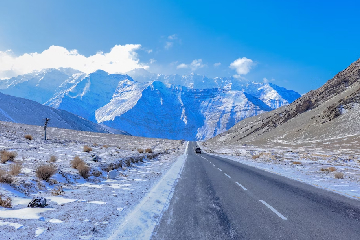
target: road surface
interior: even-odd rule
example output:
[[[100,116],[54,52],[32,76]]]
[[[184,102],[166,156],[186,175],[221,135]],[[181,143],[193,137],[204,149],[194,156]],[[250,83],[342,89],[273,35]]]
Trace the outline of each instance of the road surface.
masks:
[[[188,149],[188,157],[172,198],[169,207],[165,212],[153,233],[152,239],[156,240],[161,239],[244,239],[332,239],[340,240],[351,239],[360,240],[360,201],[347,198],[343,196],[305,184],[252,167],[226,159],[206,154],[196,154],[194,150],[197,143],[191,142]]]

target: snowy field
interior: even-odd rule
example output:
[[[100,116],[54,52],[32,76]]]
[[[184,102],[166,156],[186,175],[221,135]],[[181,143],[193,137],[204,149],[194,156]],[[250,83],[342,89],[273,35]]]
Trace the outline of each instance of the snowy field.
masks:
[[[16,152],[16,157],[0,165],[1,178],[0,191],[3,200],[10,198],[12,208],[0,207],[0,234],[2,239],[101,239],[108,235],[121,224],[123,219],[132,211],[149,191],[170,168],[178,157],[183,154],[186,146],[185,142],[159,139],[154,139],[117,135],[75,131],[62,129],[48,128],[48,141],[43,141],[43,127],[0,122],[0,151]],[[52,164],[56,169],[56,173],[47,181],[39,179],[36,175],[36,169],[43,164]],[[80,176],[77,169],[72,168],[71,163],[75,156],[83,159],[90,170],[88,179]],[[45,197],[48,205],[44,208],[30,208],[26,205],[36,196]],[[21,165],[20,174],[9,174],[15,165]],[[113,179],[108,179],[108,171],[114,168],[117,176]],[[26,134],[32,135],[33,140],[24,139]],[[84,152],[85,145],[91,148],[91,152]],[[138,153],[146,149],[151,149],[151,153]],[[56,161],[51,161],[51,156],[55,156]],[[94,155],[99,158],[95,162]]]
[[[351,141],[344,141],[344,139],[340,139],[341,141],[332,142],[332,144],[325,147],[314,146],[310,142],[305,146],[296,146],[296,143],[291,146],[280,146],[269,145],[265,148],[263,147],[246,145],[238,146],[226,146],[201,142],[198,143],[207,153],[223,157],[270,172],[309,184],[314,186],[338,193],[351,198],[360,199],[360,152],[355,148],[349,148],[350,144],[356,144]],[[328,146],[338,146],[331,148]]]

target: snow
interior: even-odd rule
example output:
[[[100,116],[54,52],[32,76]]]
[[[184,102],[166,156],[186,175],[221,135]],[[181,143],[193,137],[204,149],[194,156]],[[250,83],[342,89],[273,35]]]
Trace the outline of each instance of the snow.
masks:
[[[11,210],[5,209],[1,209],[0,212],[0,218],[5,218],[24,219],[34,219],[41,220],[41,217],[38,215],[41,213],[46,213],[44,212],[55,210],[54,208],[23,208],[21,209]]]
[[[0,220],[0,226],[9,226],[13,227],[17,230],[23,228],[24,226],[18,223],[7,222]]]

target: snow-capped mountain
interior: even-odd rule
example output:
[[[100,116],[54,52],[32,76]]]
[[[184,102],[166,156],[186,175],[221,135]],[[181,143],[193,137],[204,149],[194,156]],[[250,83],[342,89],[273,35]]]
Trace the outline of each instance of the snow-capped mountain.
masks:
[[[82,118],[66,111],[45,106],[37,102],[30,100],[22,98],[12,96],[0,93],[0,121],[5,121],[33,125],[43,126],[46,118],[50,119],[49,125],[47,126],[52,127],[70,129],[76,130],[106,133],[127,134],[127,133],[98,124]]]
[[[242,82],[233,78],[208,78],[204,76],[193,74],[184,76],[153,74],[143,70],[137,70],[127,73],[130,75],[109,74],[101,70],[88,74],[69,69],[51,69],[14,78],[0,81],[0,91],[34,100],[46,105],[71,112],[92,121],[139,136],[175,139],[198,140],[207,139],[227,130],[242,119],[256,115],[290,103],[300,96],[298,93],[269,83],[260,83]],[[134,76],[135,80],[128,75]]]

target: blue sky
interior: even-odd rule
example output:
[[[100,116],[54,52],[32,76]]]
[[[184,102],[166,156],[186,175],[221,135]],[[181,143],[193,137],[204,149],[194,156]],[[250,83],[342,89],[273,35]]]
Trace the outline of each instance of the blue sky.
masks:
[[[65,0],[60,1],[13,0],[0,2],[0,52],[10,54],[13,58],[32,53],[40,53],[52,46],[60,46],[70,51],[76,49],[76,53],[87,58],[99,52],[109,53],[114,46],[130,44],[127,50],[118,48],[117,54],[126,51],[131,54],[129,66],[146,66],[150,72],[169,74],[175,73],[184,74],[192,72],[212,77],[237,75],[251,81],[261,81],[265,78],[281,86],[303,93],[317,88],[360,57],[359,41],[360,37],[360,18],[358,14],[360,3],[356,1],[239,1],[163,1],[159,0],[103,1],[85,0],[81,1]],[[237,59],[246,59],[247,66],[242,65],[238,68],[229,66]],[[1,63],[5,67],[7,58],[3,57]],[[0,72],[8,69],[0,66]],[[130,56],[123,56],[124,62]],[[28,71],[21,67],[21,71]],[[26,64],[25,60],[19,62]]]

